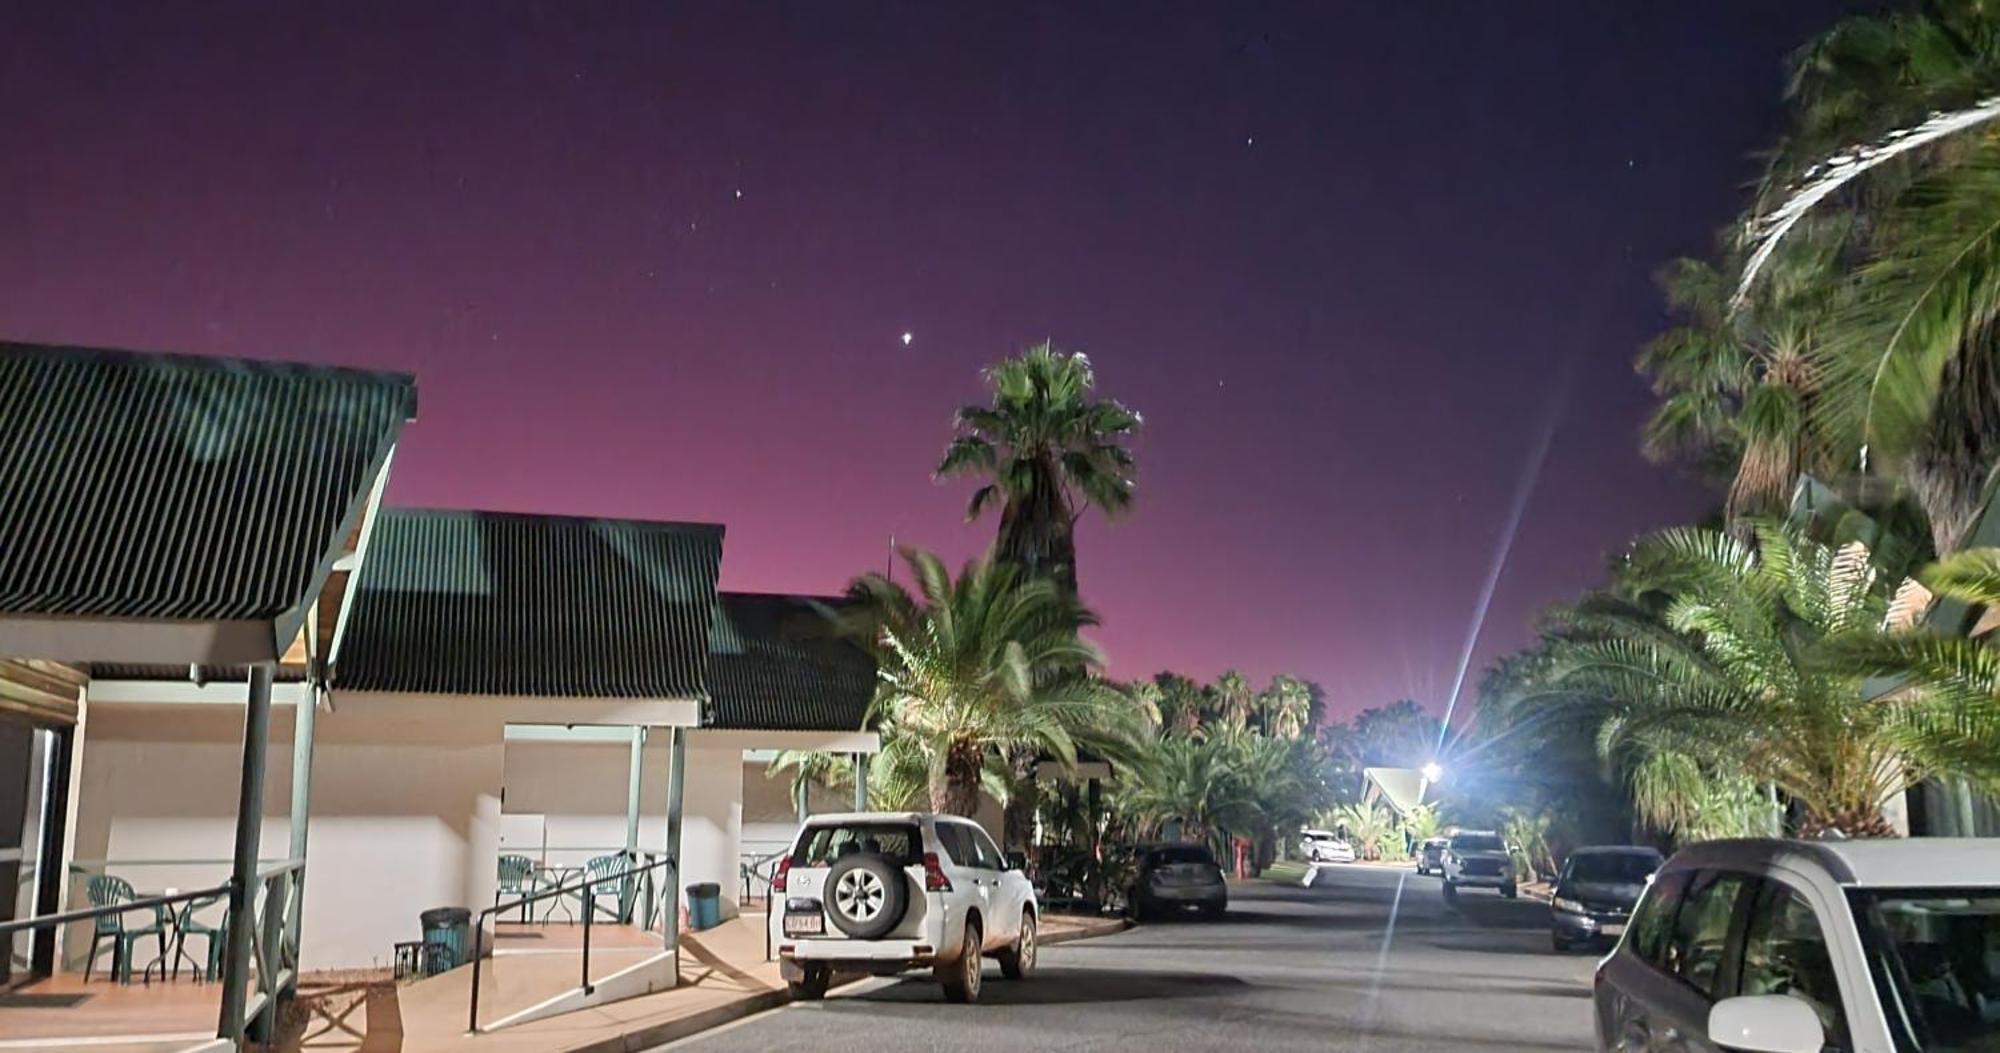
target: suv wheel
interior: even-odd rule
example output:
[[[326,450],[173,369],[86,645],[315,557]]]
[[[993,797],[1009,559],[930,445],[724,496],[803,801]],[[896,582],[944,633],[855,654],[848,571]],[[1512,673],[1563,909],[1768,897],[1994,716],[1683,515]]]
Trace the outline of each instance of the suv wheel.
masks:
[[[1024,912],[1021,919],[1021,932],[1016,942],[998,955],[1004,976],[1012,981],[1026,978],[1034,969],[1037,952],[1037,929],[1035,915],[1031,912]]]
[[[803,966],[803,976],[800,980],[788,982],[788,988],[793,1000],[814,1001],[823,999],[830,986],[831,970],[830,966],[809,964]]]
[[[957,960],[934,967],[936,974],[942,983],[946,1000],[955,1003],[972,1003],[977,1001],[982,981],[983,955],[983,931],[977,921],[968,919],[965,925],[964,942]]]

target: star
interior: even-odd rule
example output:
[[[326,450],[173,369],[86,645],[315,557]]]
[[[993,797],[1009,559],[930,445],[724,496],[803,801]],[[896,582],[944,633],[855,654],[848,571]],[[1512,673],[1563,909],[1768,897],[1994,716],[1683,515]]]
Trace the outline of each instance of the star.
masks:
[[[906,331],[901,334],[901,341],[904,346],[910,346],[913,340],[913,333]]]
[[[743,193],[740,188],[734,191],[734,196],[736,199],[740,199],[743,197]]]

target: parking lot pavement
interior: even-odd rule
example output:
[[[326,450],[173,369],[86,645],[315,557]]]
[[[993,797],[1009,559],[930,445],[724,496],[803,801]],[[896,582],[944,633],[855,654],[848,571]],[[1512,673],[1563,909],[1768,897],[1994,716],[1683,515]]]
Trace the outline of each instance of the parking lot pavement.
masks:
[[[1455,909],[1444,902],[1437,879],[1382,868],[1327,866],[1311,889],[1257,882],[1233,887],[1230,914],[1221,922],[1167,921],[1044,950],[1038,974],[1023,984],[1006,982],[991,962],[980,1005],[948,1006],[927,977],[866,981],[841,990],[822,1004],[795,1004],[676,1045],[710,1053],[782,1049],[860,1051],[1034,1049],[1138,1050],[1310,1048],[1395,1053],[1422,1051],[1539,1051],[1591,1049],[1588,977],[1595,960],[1587,955],[1553,955],[1549,949],[1545,905],[1483,892],[1463,892]]]

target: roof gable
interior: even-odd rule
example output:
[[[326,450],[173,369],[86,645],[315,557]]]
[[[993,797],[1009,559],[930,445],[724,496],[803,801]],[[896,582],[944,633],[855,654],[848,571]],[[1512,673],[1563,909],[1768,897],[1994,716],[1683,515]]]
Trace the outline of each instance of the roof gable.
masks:
[[[385,507],[380,510],[362,567],[346,636],[335,658],[334,684],[348,690],[475,695],[692,699],[704,697],[710,618],[724,530],[718,525],[632,521]]]
[[[353,521],[416,403],[414,379],[404,375],[284,363],[0,342],[0,615],[201,622],[294,620],[275,634],[288,639],[330,565],[344,527]]]

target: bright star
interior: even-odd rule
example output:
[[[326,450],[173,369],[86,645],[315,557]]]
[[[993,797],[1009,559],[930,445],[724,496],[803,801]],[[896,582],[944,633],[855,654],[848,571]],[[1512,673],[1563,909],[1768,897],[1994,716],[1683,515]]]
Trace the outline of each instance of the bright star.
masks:
[[[901,341],[903,345],[908,346],[913,342],[913,333],[906,331],[901,334]]]

